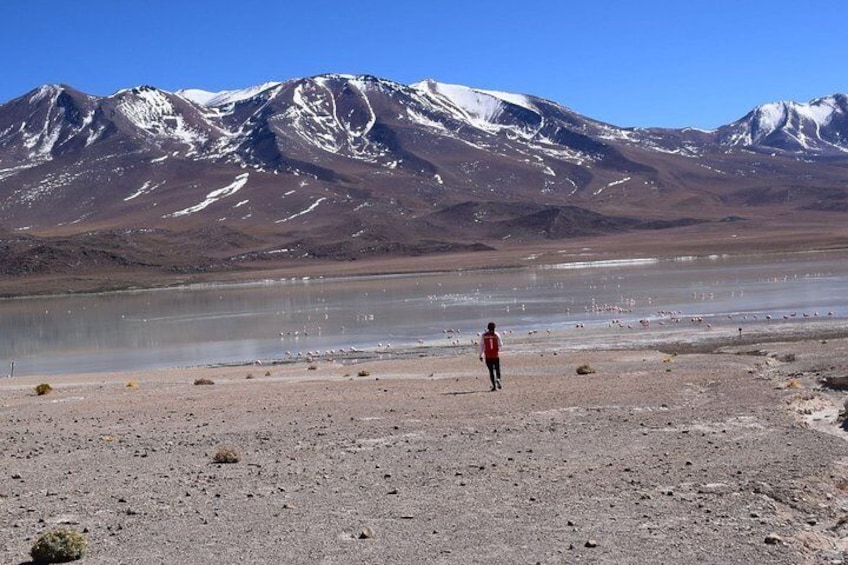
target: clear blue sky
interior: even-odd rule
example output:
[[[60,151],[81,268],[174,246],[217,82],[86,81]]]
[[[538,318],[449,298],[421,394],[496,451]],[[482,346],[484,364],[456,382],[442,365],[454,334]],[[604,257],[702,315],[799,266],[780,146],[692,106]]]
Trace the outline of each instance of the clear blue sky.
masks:
[[[848,1],[814,2],[779,0],[428,0],[420,3],[403,0],[197,0],[1,0],[0,11],[1,103],[46,83],[64,83],[93,95],[108,95],[120,89],[146,84],[169,90],[197,88],[215,91],[332,72],[375,75],[405,84],[428,78],[475,87],[532,94],[551,99],[587,116],[622,126],[713,127],[736,120],[756,105],[779,100],[805,101],[838,92],[848,94]]]

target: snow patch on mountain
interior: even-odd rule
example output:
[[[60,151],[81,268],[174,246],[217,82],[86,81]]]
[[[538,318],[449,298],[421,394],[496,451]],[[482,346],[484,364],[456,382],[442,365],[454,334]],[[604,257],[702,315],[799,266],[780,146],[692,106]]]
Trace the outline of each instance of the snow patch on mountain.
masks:
[[[532,102],[529,97],[525,95],[505,92],[492,90],[479,89],[479,92],[484,93],[514,105],[522,107],[530,111],[538,114],[540,111],[538,107],[534,104]]]
[[[29,95],[29,102],[32,104],[37,104],[46,99],[54,102],[63,89],[60,85],[52,84],[46,84],[39,87]]]
[[[32,167],[35,165],[29,164],[4,169],[0,169],[0,180],[13,176]]]
[[[284,83],[271,81],[258,85],[242,89],[218,91],[219,92],[212,92],[200,89],[183,89],[176,91],[176,94],[198,105],[205,107],[218,107],[232,104],[249,99],[269,89],[277,87]]]
[[[21,122],[16,133],[12,126],[5,130],[0,138],[9,138],[19,132],[22,146],[27,150],[29,160],[36,163],[52,159],[52,153],[63,133],[62,126],[66,116],[66,109],[57,102],[64,89],[56,85],[44,85],[29,95],[28,102],[37,109],[25,120]],[[91,120],[91,116],[87,115],[85,127]],[[80,127],[74,127],[72,131],[79,131]]]
[[[275,223],[283,223],[304,215],[313,211],[324,201],[328,199],[325,197],[320,197],[312,204],[305,209],[301,211],[291,215],[286,218],[279,220],[275,221]]]
[[[61,129],[57,127],[51,127],[50,115],[47,115],[40,131],[33,134],[24,131],[23,144],[30,152],[30,159],[36,160],[41,159],[49,159],[53,148],[58,140],[61,133]]]
[[[177,110],[165,92],[154,88],[143,87],[120,93],[117,110],[127,118],[134,125],[153,137],[167,139],[175,139],[191,146],[204,143],[207,139],[206,135],[187,124],[181,112]]]
[[[619,180],[610,182],[593,192],[593,196],[597,196],[601,194],[605,189],[624,184],[633,179],[629,176]]]
[[[514,139],[530,141],[545,127],[545,118],[543,113],[527,96],[491,90],[476,89],[460,85],[441,83],[429,79],[411,85],[411,88],[421,93],[425,99],[450,115],[455,119],[492,135],[506,135]],[[538,122],[532,125],[527,123],[523,126],[507,113],[508,106],[516,106],[536,115]]]
[[[422,113],[406,106],[406,118],[416,124],[421,125],[430,129],[446,132],[447,130],[446,126],[442,123],[430,118]],[[405,116],[399,116],[402,118]]]
[[[465,86],[441,83],[430,80],[413,85],[413,88],[417,88],[433,96],[447,108],[465,119],[480,122],[485,126],[497,119],[504,107],[501,100],[489,94],[477,91]]]
[[[151,192],[157,188],[165,184],[165,181],[157,183],[153,183],[153,181],[148,180],[135,192],[122,200],[129,201],[147,193]]]
[[[292,98],[294,105],[287,110],[285,115],[291,119],[297,132],[304,140],[313,142],[326,152],[337,153],[341,150],[341,145],[337,139],[335,133],[339,129],[336,118],[335,100],[330,91],[321,84],[321,90],[310,88],[311,83],[298,85],[295,89]]]
[[[219,201],[236,193],[247,184],[249,173],[244,173],[237,176],[233,183],[222,188],[213,191],[207,194],[206,198],[201,202],[194,206],[189,207],[179,211],[163,216],[163,218],[171,218],[189,215],[198,212]]]
[[[376,115],[365,92],[365,81],[359,80],[351,80],[348,82],[358,94],[360,99],[368,113],[368,118],[361,128],[357,128],[352,125],[349,120],[345,120],[339,116],[332,93],[327,83],[328,79],[325,77],[316,77],[315,82],[325,88],[332,103],[333,116],[338,127],[346,131],[349,138],[360,138],[366,135],[372,129],[376,122]]]
[[[353,109],[348,109],[346,116],[340,114],[335,94],[330,82],[338,77],[334,75],[324,75],[300,82],[292,91],[292,105],[281,114],[282,119],[290,124],[294,132],[307,143],[317,147],[323,151],[369,162],[376,162],[386,154],[386,149],[379,144],[371,141],[368,136],[377,121],[377,115],[366,92],[353,83],[348,83],[351,87],[349,94],[357,97],[357,103],[352,104]]]

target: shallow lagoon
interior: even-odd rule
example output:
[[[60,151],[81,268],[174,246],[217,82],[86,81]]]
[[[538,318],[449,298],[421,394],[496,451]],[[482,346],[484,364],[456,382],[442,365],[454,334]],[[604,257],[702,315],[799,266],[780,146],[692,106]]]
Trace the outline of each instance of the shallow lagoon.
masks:
[[[15,375],[125,371],[258,360],[267,361],[352,349],[386,352],[422,345],[471,344],[487,321],[494,320],[507,337],[511,332],[562,331],[564,347],[583,348],[657,336],[682,328],[716,332],[761,331],[776,323],[808,324],[817,321],[844,321],[848,312],[848,252],[814,252],[796,254],[573,263],[536,268],[336,279],[277,280],[243,285],[209,286],[138,292],[19,299],[0,301],[0,363],[15,364]]]

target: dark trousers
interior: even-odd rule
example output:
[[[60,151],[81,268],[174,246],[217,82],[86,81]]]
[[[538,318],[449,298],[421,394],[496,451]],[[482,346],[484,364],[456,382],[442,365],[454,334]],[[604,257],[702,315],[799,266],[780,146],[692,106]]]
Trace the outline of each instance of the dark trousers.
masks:
[[[485,361],[489,374],[492,386],[494,387],[501,377],[500,364],[499,358],[486,358]]]

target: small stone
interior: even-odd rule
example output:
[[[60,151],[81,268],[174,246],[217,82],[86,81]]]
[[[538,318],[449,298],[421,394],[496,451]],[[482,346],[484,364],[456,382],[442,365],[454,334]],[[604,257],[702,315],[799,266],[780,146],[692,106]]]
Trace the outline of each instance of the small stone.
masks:
[[[597,541],[593,539],[586,540],[585,547],[590,548],[594,548],[598,546]]]
[[[80,524],[80,519],[77,515],[71,514],[62,514],[50,518],[46,521],[49,523],[59,525],[76,525]]]
[[[781,545],[785,542],[782,537],[774,533],[769,533],[765,538],[765,543],[769,545]]]
[[[715,495],[727,494],[732,491],[730,485],[723,483],[708,483],[702,485],[698,487],[697,492],[700,494],[717,494]]]
[[[370,527],[367,527],[363,528],[358,536],[358,539],[372,539],[376,536],[375,535],[373,531]]]

